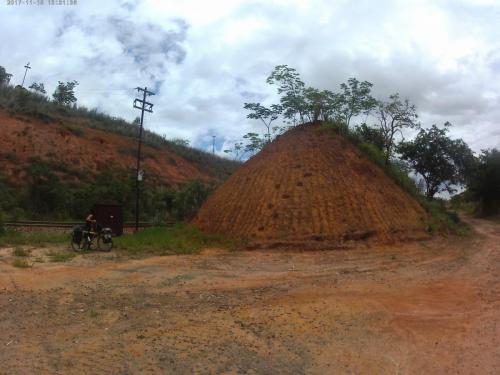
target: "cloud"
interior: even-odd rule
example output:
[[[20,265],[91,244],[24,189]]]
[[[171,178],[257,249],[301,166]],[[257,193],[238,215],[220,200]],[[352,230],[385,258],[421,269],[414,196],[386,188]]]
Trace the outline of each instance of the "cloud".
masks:
[[[100,108],[113,115],[133,119],[138,113],[132,107],[135,86],[148,86],[158,94],[151,98],[155,105],[153,114],[146,117],[146,127],[172,138],[179,137],[189,139],[193,145],[211,150],[212,135],[217,135],[218,152],[247,132],[263,130],[258,122],[246,119],[243,102],[260,101],[268,104],[277,100],[274,88],[265,84],[265,79],[276,64],[287,64],[296,68],[308,85],[335,90],[351,76],[374,83],[374,94],[381,99],[397,91],[417,105],[423,126],[453,122],[452,136],[464,138],[477,151],[486,147],[499,147],[500,89],[498,82],[500,71],[500,50],[497,46],[500,29],[496,17],[500,8],[497,1],[360,0],[356,2],[319,0],[231,1],[202,2],[194,0],[95,1],[90,0],[73,7],[49,7],[15,8],[1,5],[2,21],[0,31],[8,36],[0,46],[1,64],[14,74],[13,80],[16,84],[24,72],[22,66],[29,60],[33,66],[27,81],[43,81],[50,93],[59,80],[78,79],[77,96],[81,104]],[[31,37],[26,39],[26,25],[30,25]]]

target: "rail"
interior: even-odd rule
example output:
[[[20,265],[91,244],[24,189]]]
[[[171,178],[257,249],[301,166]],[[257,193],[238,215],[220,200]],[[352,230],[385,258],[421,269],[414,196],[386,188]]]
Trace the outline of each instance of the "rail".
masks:
[[[55,221],[5,221],[1,224],[6,227],[28,227],[51,228],[71,228],[77,225],[82,225],[85,223],[82,221],[77,222]],[[146,228],[154,226],[154,224],[150,222],[139,222],[139,228]],[[135,222],[124,222],[124,228],[135,228]],[[169,226],[173,226],[174,222],[168,221],[162,225]]]

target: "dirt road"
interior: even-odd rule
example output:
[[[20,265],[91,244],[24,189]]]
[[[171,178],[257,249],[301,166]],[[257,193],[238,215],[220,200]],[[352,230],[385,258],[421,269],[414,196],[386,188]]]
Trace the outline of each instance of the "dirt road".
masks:
[[[80,256],[62,265],[50,263],[37,264],[31,269],[12,268],[8,251],[0,251],[0,374],[372,374],[500,374],[499,336],[500,304],[500,225],[473,220],[478,235],[469,238],[439,239],[389,248],[312,252],[231,252],[209,249],[198,255],[159,257],[137,260],[118,259],[115,254]]]

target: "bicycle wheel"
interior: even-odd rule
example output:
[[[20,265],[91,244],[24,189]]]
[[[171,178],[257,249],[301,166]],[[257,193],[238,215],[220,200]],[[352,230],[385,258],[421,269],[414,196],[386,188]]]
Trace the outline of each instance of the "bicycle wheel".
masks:
[[[79,252],[84,251],[87,243],[85,240],[85,238],[80,238],[82,239],[78,242],[75,242],[74,237],[73,235],[71,238],[71,246],[74,251]]]
[[[110,239],[105,242],[104,241],[103,237],[99,236],[97,240],[97,246],[100,251],[108,252],[112,249],[113,245],[113,243],[111,239]]]

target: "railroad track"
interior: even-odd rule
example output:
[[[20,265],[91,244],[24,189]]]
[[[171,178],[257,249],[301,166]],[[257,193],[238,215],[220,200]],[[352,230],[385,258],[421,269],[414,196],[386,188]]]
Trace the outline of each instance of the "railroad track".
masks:
[[[29,228],[72,228],[77,225],[84,225],[84,221],[73,222],[47,221],[5,221],[1,223],[6,227],[20,228],[24,227]],[[139,228],[146,228],[154,226],[153,223],[147,222],[139,222]],[[124,222],[124,228],[135,228],[135,222]],[[169,226],[173,225],[173,222],[168,222],[164,225]]]

